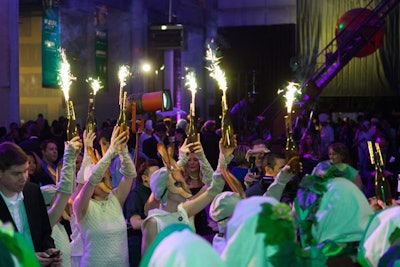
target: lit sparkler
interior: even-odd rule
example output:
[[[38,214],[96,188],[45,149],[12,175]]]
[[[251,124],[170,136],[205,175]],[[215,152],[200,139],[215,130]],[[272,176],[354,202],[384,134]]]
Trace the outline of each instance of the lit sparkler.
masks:
[[[71,80],[76,80],[76,76],[75,78],[71,73],[70,69],[70,65],[67,59],[64,49],[61,49],[61,65],[59,73],[59,83],[64,95],[65,100],[68,104],[69,98],[69,89],[72,83]]]
[[[129,70],[129,66],[125,65],[121,65],[119,69],[118,75],[120,83],[119,103],[121,110],[123,107],[123,102],[122,104],[123,98],[123,88],[126,84],[126,78],[131,75],[131,74]]]
[[[229,109],[227,107],[226,95],[227,85],[225,74],[225,73],[221,68],[219,64],[220,64],[220,60],[221,58],[216,56],[216,52],[212,49],[210,45],[208,45],[208,48],[206,52],[206,60],[210,61],[210,66],[206,67],[210,72],[210,76],[216,80],[220,90],[222,90],[223,93],[222,98],[223,109],[225,110]]]
[[[192,101],[190,107],[190,112],[191,116],[195,117],[195,96],[198,85],[197,86],[196,76],[195,72],[191,71],[190,71],[186,74],[185,79],[185,84],[191,92],[192,97]]]
[[[301,93],[300,86],[298,83],[290,82],[289,83],[286,87],[286,90],[282,89],[280,89],[278,90],[278,94],[281,94],[284,90],[285,92],[284,96],[286,100],[286,101],[285,105],[287,109],[287,114],[290,114],[292,111],[293,103],[295,102],[296,98],[297,95]]]
[[[101,80],[99,78],[95,79],[91,77],[90,76],[87,80],[86,78],[86,82],[89,83],[90,86],[92,90],[93,96],[95,96],[99,90],[103,88],[102,83],[101,85]]]

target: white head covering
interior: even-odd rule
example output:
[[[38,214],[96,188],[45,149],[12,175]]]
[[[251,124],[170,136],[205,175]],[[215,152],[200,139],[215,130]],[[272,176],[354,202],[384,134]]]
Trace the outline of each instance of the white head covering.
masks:
[[[302,250],[295,242],[295,231],[293,219],[290,213],[290,208],[287,204],[278,202],[275,198],[258,196],[253,196],[237,203],[234,213],[227,225],[227,245],[221,256],[227,266],[240,267],[244,266],[261,267],[292,266],[326,266],[326,262],[325,258],[319,250],[315,248],[310,249],[305,255],[310,255],[307,257],[301,257],[295,253]]]
[[[385,209],[375,214],[371,220],[368,226],[360,243],[359,250],[358,259],[360,263],[362,262],[364,266],[378,266],[379,260],[384,253],[389,249],[390,245],[389,238],[397,228],[400,228],[400,206],[394,206]]]
[[[154,172],[151,176],[150,181],[150,188],[154,195],[157,200],[161,200],[164,204],[167,200],[168,189],[167,191],[167,189],[168,171],[166,167],[162,167]]]
[[[278,204],[279,202],[273,198],[257,196],[254,196],[249,198],[239,201],[230,220],[228,221],[226,233],[227,244],[221,256],[227,265],[228,266],[250,266],[257,267],[272,266],[267,264],[265,260],[276,251],[271,251],[266,248],[264,240],[266,237],[264,233],[258,232],[256,231],[259,215],[262,210],[262,204],[268,203],[274,206]]]
[[[199,267],[208,266],[225,267],[224,263],[218,254],[206,240],[194,233],[189,229],[185,229],[181,231],[174,231],[162,239],[157,245],[152,253],[148,263],[142,263],[141,266],[146,265],[146,267],[168,267],[172,266],[177,267]],[[161,231],[159,235],[164,234]],[[165,230],[168,231],[167,227]]]
[[[212,202],[210,206],[209,213],[210,217],[215,221],[218,222],[219,232],[224,233],[225,231],[226,219],[230,218],[234,211],[236,204],[243,198],[237,193],[229,191],[225,191],[217,195]]]
[[[327,190],[322,197],[318,210],[315,215],[317,223],[312,225],[312,234],[317,243],[320,243],[329,240],[339,243],[342,242],[349,242],[360,241],[363,233],[373,212],[369,205],[368,201],[365,196],[354,183],[344,178],[334,178],[327,182]]]

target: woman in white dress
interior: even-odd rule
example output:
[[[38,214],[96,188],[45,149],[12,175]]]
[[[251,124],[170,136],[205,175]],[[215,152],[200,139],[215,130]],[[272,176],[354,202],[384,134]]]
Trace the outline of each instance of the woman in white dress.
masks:
[[[88,180],[84,185],[73,203],[73,208],[83,241],[84,252],[81,261],[81,266],[94,266],[98,267],[103,266],[129,266],[128,256],[127,231],[122,209],[123,204],[130,191],[133,181],[136,176],[136,170],[128,151],[127,144],[129,137],[129,130],[120,132],[120,128],[115,126],[112,134],[110,146],[107,151],[95,166]],[[120,171],[124,176],[119,185],[115,189],[111,190],[111,183],[104,177],[112,158],[118,153],[122,163]]]
[[[142,254],[145,252],[159,232],[169,225],[176,223],[189,225],[195,231],[193,217],[211,203],[215,196],[222,191],[225,183],[221,173],[221,168],[226,167],[233,157],[232,155],[234,147],[227,148],[222,145],[222,141],[220,141],[219,148],[220,150],[218,166],[212,177],[212,181],[205,191],[195,198],[191,199],[192,195],[190,191],[189,186],[184,178],[181,170],[171,155],[164,151],[158,147],[160,153],[166,166],[154,172],[151,177],[150,182],[150,187],[155,199],[162,202],[161,209],[151,209],[148,216],[142,224],[143,239],[142,240]],[[190,146],[199,146],[195,143]]]

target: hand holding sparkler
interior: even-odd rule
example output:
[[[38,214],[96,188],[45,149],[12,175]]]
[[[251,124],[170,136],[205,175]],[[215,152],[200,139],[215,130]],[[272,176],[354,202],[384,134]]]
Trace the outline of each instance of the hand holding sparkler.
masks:
[[[125,65],[122,65],[119,70],[118,75],[120,83],[120,87],[119,100],[120,111],[119,116],[117,120],[117,125],[120,126],[120,132],[129,130],[128,129],[128,128],[126,120],[126,104],[127,92],[124,92],[123,89],[126,84],[126,78],[131,75],[130,70],[129,72],[129,67]]]

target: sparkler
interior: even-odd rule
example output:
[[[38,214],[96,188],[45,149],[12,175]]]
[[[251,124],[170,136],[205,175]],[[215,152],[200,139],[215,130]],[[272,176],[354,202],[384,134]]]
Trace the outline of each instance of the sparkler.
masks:
[[[120,66],[118,74],[120,84],[119,101],[119,105],[121,110],[123,107],[123,102],[122,104],[123,98],[123,89],[126,84],[126,78],[131,75],[130,71],[129,70],[129,66],[125,65],[121,65],[123,66]]]
[[[300,162],[300,157],[299,157],[297,145],[293,138],[292,123],[291,116],[293,104],[296,98],[296,95],[300,94],[299,84],[291,82],[290,81],[286,88],[284,96],[286,100],[285,106],[287,110],[287,114],[285,117],[287,136],[285,152],[287,164],[291,166],[290,172],[296,174],[300,173],[301,169]],[[278,95],[284,91],[282,90],[278,90]]]
[[[70,65],[67,60],[66,54],[64,49],[61,49],[61,66],[59,72],[59,78],[61,90],[63,91],[65,102],[66,102],[68,123],[67,128],[67,139],[70,140],[79,134],[77,129],[76,122],[75,113],[73,103],[69,98],[69,90],[72,83],[71,80],[77,80],[71,73],[70,69]]]
[[[102,83],[101,85],[101,80],[99,78],[95,79],[91,77],[90,76],[87,80],[86,78],[86,82],[89,83],[90,88],[91,86],[93,96],[95,96],[99,90],[103,88]]]
[[[186,82],[185,83],[185,84],[191,92],[192,97],[192,101],[190,107],[190,112],[191,116],[195,117],[195,96],[198,85],[197,86],[196,76],[195,72],[191,71],[189,71],[185,77]]]
[[[209,44],[206,53],[206,60],[210,61],[210,66],[206,67],[210,72],[210,76],[216,80],[220,90],[222,90],[222,98],[221,102],[222,108],[221,133],[222,140],[225,147],[235,147],[234,138],[233,126],[229,116],[226,96],[227,86],[226,78],[225,76],[225,72],[221,69],[220,64],[220,59],[222,58],[216,56],[216,52],[212,49]]]
[[[300,94],[301,92],[300,88],[298,83],[290,82],[289,83],[286,87],[286,90],[284,96],[286,100],[285,107],[286,105],[287,110],[287,114],[291,114],[293,105],[296,99],[296,96]],[[279,89],[277,94],[281,94],[284,90],[285,89]]]
[[[69,99],[69,90],[72,83],[71,79],[72,80],[76,80],[76,76],[75,78],[71,73],[70,69],[70,65],[67,59],[64,49],[61,49],[61,65],[59,73],[59,82],[61,89],[63,92],[66,103],[68,103]]]
[[[210,71],[210,76],[216,80],[218,85],[219,89],[222,90],[223,95],[222,96],[222,100],[223,110],[228,110],[226,98],[227,85],[225,73],[221,68],[219,64],[220,64],[220,61],[221,57],[217,57],[216,55],[216,51],[212,49],[210,45],[208,45],[208,48],[206,52],[206,60],[210,61],[210,65],[206,68]]]

